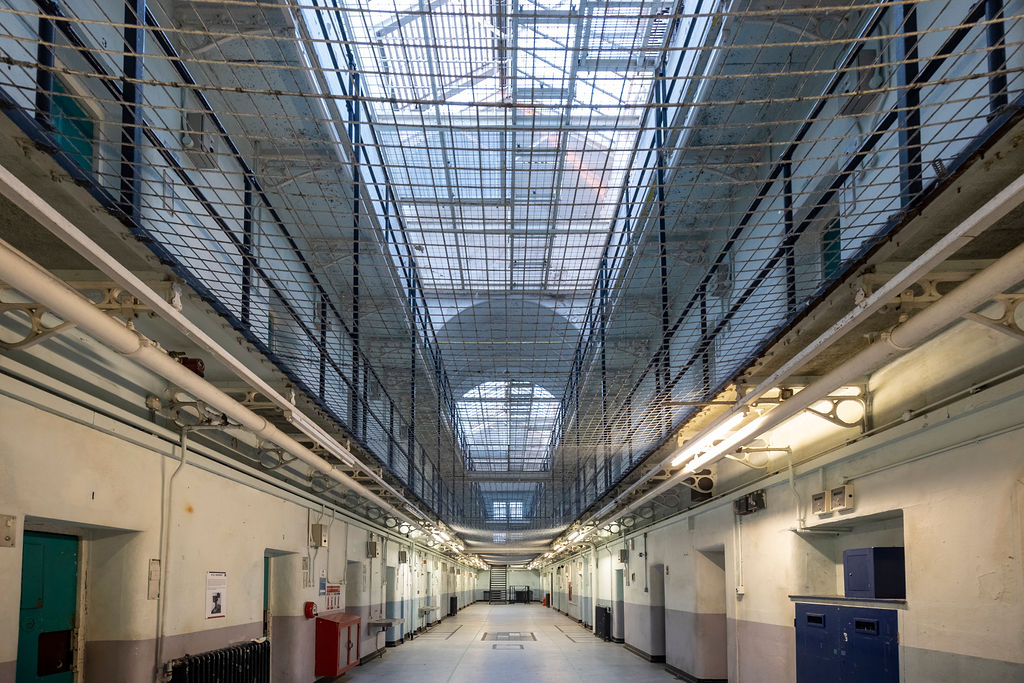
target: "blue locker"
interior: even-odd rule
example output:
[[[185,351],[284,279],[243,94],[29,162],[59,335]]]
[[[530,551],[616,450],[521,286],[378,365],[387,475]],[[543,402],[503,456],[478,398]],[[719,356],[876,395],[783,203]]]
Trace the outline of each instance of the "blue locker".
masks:
[[[845,655],[842,659],[843,672],[841,680],[845,683],[899,683],[898,625],[896,612],[892,610],[851,607],[842,607],[840,611],[840,627],[845,648]]]
[[[840,660],[838,652],[839,634],[839,610],[837,606],[797,603],[796,608],[796,666],[798,683],[807,683],[840,680],[841,674]]]
[[[892,610],[805,603],[796,603],[796,663],[797,683],[899,683],[898,625],[896,612]]]

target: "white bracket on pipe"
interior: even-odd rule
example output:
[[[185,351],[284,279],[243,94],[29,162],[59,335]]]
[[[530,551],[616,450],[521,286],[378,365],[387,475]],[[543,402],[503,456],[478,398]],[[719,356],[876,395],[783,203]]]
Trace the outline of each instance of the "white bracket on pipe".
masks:
[[[1024,330],[1021,326],[1018,310],[1024,301],[1024,295],[1018,294],[1004,294],[997,296],[994,300],[1002,305],[1002,314],[996,317],[974,312],[967,313],[964,317],[969,320],[979,323],[1020,340],[1024,340]]]
[[[142,313],[153,313],[152,309],[118,284],[110,282],[82,281],[72,281],[67,284],[83,295],[98,309],[127,322],[132,320]],[[28,319],[29,329],[22,338],[14,341],[0,341],[0,349],[9,350],[29,348],[60,332],[75,326],[72,322],[60,320],[59,316],[53,315],[48,307],[32,302],[0,303],[0,314],[15,312],[20,313]],[[179,286],[175,283],[166,281],[152,284],[160,288],[167,301],[180,310],[181,303]],[[0,281],[0,295],[12,293],[18,298],[22,295],[15,289]],[[49,318],[55,318],[61,322],[48,323],[43,317],[49,314]]]

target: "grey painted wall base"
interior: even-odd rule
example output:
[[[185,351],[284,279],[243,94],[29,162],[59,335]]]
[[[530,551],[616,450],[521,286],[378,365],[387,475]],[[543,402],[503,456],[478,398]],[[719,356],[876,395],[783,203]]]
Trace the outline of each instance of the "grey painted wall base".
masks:
[[[153,679],[156,650],[156,639],[141,640],[89,641],[85,643],[84,679],[90,681],[108,681],[112,683],[132,683]],[[179,658],[187,653],[197,654],[245,642],[263,635],[262,621],[252,623],[170,636],[164,639],[163,658],[165,662]]]
[[[315,679],[314,669],[316,620],[300,616],[273,616],[271,624],[271,683],[304,683]]]
[[[627,643],[624,645],[625,649],[646,660],[653,663],[665,663],[665,655],[653,655],[643,651]]]
[[[683,671],[696,680],[724,680],[728,677],[727,628],[726,614],[722,613],[697,613],[672,609],[665,609],[666,631],[670,639],[670,645],[667,649],[666,663],[672,666],[675,671]]]
[[[1011,681],[1024,681],[1024,663],[1004,661],[918,648],[901,647],[899,654],[906,681],[913,683],[958,683],[969,680],[973,683],[1005,683]]]
[[[12,661],[10,662],[0,662],[0,683],[15,683],[16,662]]]
[[[738,671],[729,671],[741,681],[757,681],[757,683],[793,683],[796,668],[795,659],[795,629],[791,624],[787,626],[742,620],[736,620],[729,618],[727,622],[731,633],[735,635],[728,644],[729,661],[738,662]],[[736,651],[736,642],[740,643],[738,655]]]
[[[728,679],[712,678],[701,678],[693,675],[687,672],[677,668],[669,664],[665,664],[665,670],[671,673],[680,679],[689,683],[728,683]]]

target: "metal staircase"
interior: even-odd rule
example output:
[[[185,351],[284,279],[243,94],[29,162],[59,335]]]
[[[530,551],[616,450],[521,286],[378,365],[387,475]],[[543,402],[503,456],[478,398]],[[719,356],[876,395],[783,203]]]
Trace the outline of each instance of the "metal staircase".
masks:
[[[492,565],[490,568],[490,573],[489,600],[490,604],[507,604],[507,565]]]

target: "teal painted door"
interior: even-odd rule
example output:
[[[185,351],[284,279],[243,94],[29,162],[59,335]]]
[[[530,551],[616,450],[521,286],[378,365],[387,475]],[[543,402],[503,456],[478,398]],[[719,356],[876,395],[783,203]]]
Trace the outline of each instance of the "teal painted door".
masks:
[[[76,537],[25,531],[24,537],[20,616],[16,683],[73,683],[72,665],[74,660],[73,632],[77,599],[78,541]]]

